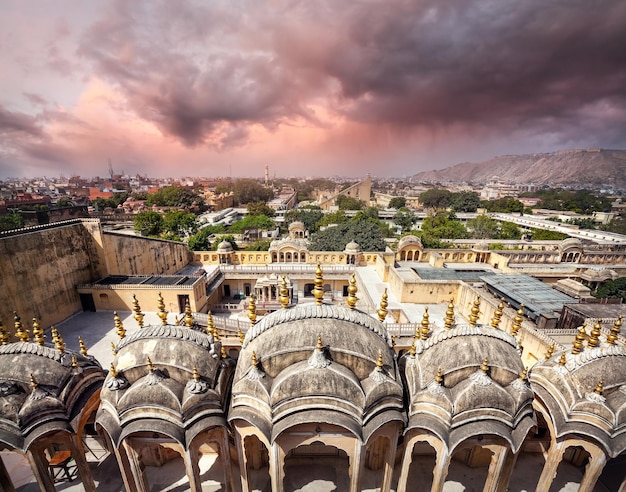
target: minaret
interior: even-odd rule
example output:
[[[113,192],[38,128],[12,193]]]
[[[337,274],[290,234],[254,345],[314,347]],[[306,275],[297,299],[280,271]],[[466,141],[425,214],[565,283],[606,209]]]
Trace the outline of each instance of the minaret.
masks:
[[[268,186],[269,184],[269,166],[267,163],[265,166],[265,186]]]

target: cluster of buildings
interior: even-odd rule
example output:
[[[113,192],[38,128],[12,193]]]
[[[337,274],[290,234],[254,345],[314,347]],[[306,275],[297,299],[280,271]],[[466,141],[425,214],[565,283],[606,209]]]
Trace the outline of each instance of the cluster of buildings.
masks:
[[[85,443],[98,438],[128,492],[158,489],[156,470],[167,468],[188,490],[295,490],[326,476],[337,490],[412,490],[417,482],[434,491],[446,490],[455,481],[495,492],[521,480],[537,491],[573,479],[581,491],[626,489],[623,468],[626,458],[626,340],[621,332],[622,304],[596,304],[587,294],[592,282],[624,275],[626,242],[584,238],[533,243],[532,249],[492,251],[481,242],[448,250],[427,250],[416,236],[407,236],[384,251],[365,252],[352,240],[343,251],[310,251],[303,223],[291,223],[288,237],[273,240],[268,251],[236,251],[225,241],[214,251],[189,251],[185,244],[104,231],[98,219],[79,219],[0,234],[0,450],[27,458],[40,490],[55,490],[54,466],[71,460],[84,490],[105,489]],[[106,314],[110,328],[97,340],[91,315]],[[0,461],[0,482],[11,490],[12,476]],[[79,328],[72,340],[64,330],[69,317]]]

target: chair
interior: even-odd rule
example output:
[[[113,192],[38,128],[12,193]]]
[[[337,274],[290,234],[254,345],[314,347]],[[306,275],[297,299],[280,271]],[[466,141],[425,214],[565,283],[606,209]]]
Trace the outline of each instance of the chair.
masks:
[[[61,450],[55,452],[48,461],[49,465],[49,470],[51,475],[54,482],[56,482],[59,475],[59,469],[64,472],[68,480],[70,483],[73,479],[68,467],[69,462],[73,459],[70,450]]]

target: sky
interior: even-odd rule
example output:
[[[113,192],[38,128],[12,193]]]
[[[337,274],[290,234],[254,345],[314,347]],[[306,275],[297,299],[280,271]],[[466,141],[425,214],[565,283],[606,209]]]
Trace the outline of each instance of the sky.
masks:
[[[115,172],[153,176],[263,176],[267,164],[272,177],[313,176],[404,176],[504,154],[539,153],[568,148],[626,148],[626,3],[622,0],[264,0],[116,0],[0,0],[0,177],[71,176],[106,176],[110,162]]]

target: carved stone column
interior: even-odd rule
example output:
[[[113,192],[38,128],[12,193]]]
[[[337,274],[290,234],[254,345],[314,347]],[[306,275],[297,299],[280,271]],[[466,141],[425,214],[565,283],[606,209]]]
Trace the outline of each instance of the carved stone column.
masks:
[[[548,451],[548,455],[543,469],[537,485],[536,490],[549,490],[550,486],[556,475],[559,463],[561,462],[563,454],[566,448],[564,442],[553,442]]]
[[[586,467],[584,475],[578,490],[580,492],[592,492],[597,481],[601,474],[606,463],[606,456],[602,453],[598,453],[597,456],[591,458]]]
[[[433,480],[431,490],[431,492],[442,492],[448,472],[450,461],[450,456],[444,451],[442,450],[437,452],[437,456],[434,470],[433,471]]]
[[[496,452],[494,449],[490,463],[486,482],[484,488],[484,492],[505,492],[513,470],[517,457],[508,447],[502,446]]]

